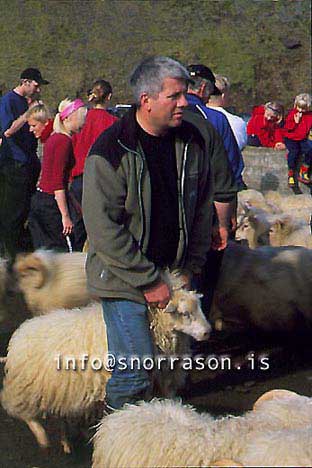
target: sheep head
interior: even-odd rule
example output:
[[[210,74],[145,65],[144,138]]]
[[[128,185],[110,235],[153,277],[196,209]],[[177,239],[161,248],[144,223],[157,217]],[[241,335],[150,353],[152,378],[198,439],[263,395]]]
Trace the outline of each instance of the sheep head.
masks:
[[[177,349],[177,333],[182,333],[192,337],[199,341],[207,340],[211,331],[211,327],[204,315],[201,308],[200,301],[201,295],[193,291],[189,291],[184,289],[173,289],[172,297],[165,309],[161,309],[157,307],[150,307],[150,327],[154,336],[155,344],[164,352],[173,352],[182,351]]]
[[[269,231],[272,221],[272,216],[266,213],[261,210],[251,207],[250,206],[246,212],[246,216],[242,220],[236,231],[236,240],[247,240],[249,247],[253,249],[257,247],[261,244],[268,244],[267,239]]]
[[[200,299],[203,296],[193,291],[189,291],[184,289],[174,290],[172,298],[164,312],[169,315],[172,328],[175,331],[190,335],[198,341],[207,340],[211,331],[211,327],[204,315],[201,308]]]
[[[287,214],[282,214],[275,217],[274,221],[271,225],[269,235],[270,246],[277,247],[283,244],[284,239],[293,232],[300,227],[301,227],[291,215]]]

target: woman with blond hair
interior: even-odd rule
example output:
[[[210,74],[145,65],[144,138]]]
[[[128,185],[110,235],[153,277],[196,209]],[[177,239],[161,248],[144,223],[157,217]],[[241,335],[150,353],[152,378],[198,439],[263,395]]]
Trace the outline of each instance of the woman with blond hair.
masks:
[[[51,113],[44,103],[39,103],[28,110],[25,115],[26,120],[29,126],[29,131],[33,133],[36,138],[40,140],[41,144],[45,142],[51,134],[53,130],[53,119]]]
[[[83,102],[79,99],[72,100],[66,99],[59,104],[58,111],[53,124],[53,132],[47,139],[44,144],[41,175],[36,192],[32,198],[29,219],[29,226],[32,236],[34,249],[42,247],[62,251],[70,251],[75,250],[71,237],[73,229],[73,224],[68,193],[68,185],[71,170],[74,164],[72,141],[72,135],[80,131],[84,123],[87,110]],[[33,114],[29,117],[38,121],[32,125],[35,136],[39,135],[43,124],[39,126],[40,120]]]
[[[294,102],[294,108],[288,113],[283,131],[284,140],[288,151],[287,155],[288,171],[288,186],[293,187],[296,183],[295,174],[300,155],[304,155],[304,159],[299,169],[298,180],[305,184],[311,184],[310,176],[312,161],[312,142],[309,138],[309,134],[312,127],[311,97],[308,93],[307,93],[302,93],[297,95]]]

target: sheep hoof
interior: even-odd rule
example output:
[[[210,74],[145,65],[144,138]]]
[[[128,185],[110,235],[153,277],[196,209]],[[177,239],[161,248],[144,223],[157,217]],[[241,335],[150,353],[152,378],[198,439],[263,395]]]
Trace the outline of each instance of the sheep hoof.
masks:
[[[241,464],[232,460],[228,459],[223,459],[216,461],[211,464],[210,466],[213,467],[241,467],[245,466]]]
[[[72,452],[72,448],[68,441],[65,440],[61,440],[61,445],[64,453],[67,454],[71,454]]]
[[[266,392],[257,399],[253,406],[253,410],[255,410],[259,408],[263,402],[270,400],[276,399],[280,399],[292,397],[296,397],[299,395],[296,393],[288,390],[280,389],[275,389],[267,392]]]

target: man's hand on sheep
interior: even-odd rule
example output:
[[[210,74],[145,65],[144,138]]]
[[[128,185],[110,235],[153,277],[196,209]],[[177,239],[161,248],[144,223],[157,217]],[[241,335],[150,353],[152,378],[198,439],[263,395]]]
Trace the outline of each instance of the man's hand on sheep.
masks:
[[[157,284],[149,288],[144,291],[144,296],[146,300],[147,303],[150,304],[156,305],[160,308],[165,308],[167,305],[171,297],[171,293],[169,287],[165,282],[161,281],[160,280]]]

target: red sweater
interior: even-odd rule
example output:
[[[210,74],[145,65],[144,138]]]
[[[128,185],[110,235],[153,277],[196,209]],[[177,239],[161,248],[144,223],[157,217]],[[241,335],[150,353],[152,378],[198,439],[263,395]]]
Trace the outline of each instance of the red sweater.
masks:
[[[40,137],[40,139],[41,143],[45,143],[53,131],[53,124],[54,120],[49,118],[48,123],[44,129]]]
[[[303,113],[299,123],[295,123],[294,116],[298,111],[295,107],[287,114],[285,125],[283,129],[283,136],[291,140],[298,141],[304,140],[304,139],[308,138],[309,133],[312,126],[312,112],[310,111]]]
[[[86,121],[81,131],[73,136],[72,140],[74,151],[75,161],[75,165],[72,171],[71,177],[79,176],[83,173],[85,160],[91,147],[100,134],[114,123],[118,119],[110,114],[105,109],[90,109],[87,114]]]
[[[261,106],[254,107],[251,118],[247,125],[247,135],[257,135],[260,141],[262,146],[267,147],[275,147],[276,143],[283,142],[283,138],[280,126],[275,122],[270,121],[265,119],[264,115],[265,109],[263,105]]]
[[[72,142],[69,136],[59,133],[53,133],[47,140],[44,145],[43,153],[41,177],[38,185],[41,190],[46,193],[53,194],[57,190],[67,189],[69,180],[70,172],[74,164],[74,160]]]

